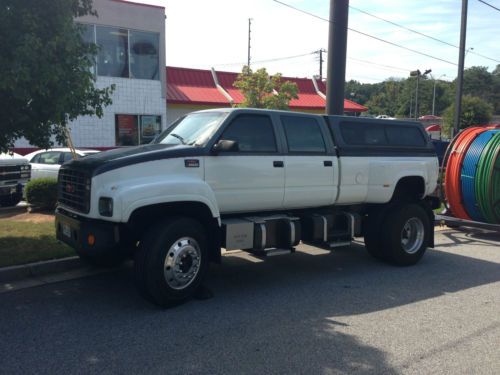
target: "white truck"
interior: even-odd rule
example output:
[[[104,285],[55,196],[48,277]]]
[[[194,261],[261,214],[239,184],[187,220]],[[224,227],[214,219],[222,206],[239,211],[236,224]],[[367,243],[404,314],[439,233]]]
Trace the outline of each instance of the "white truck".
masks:
[[[25,184],[29,181],[31,173],[31,169],[30,165],[26,159],[20,155],[12,152],[8,153],[0,153],[0,206],[5,207],[9,207],[17,205],[21,201]]]
[[[433,209],[440,203],[429,196],[435,190],[438,177],[438,160],[433,146],[420,123],[253,109],[218,109],[195,112],[180,118],[148,145],[109,151],[64,163],[59,173],[56,237],[75,248],[79,255],[96,263],[114,263],[129,254],[134,254],[136,281],[144,296],[161,306],[169,306],[189,298],[200,285],[207,272],[209,261],[221,262],[221,249],[239,249],[264,256],[293,252],[300,241],[328,248],[348,245],[354,236],[363,236],[367,249],[374,257],[399,265],[410,265],[418,262],[428,247],[433,247]]]

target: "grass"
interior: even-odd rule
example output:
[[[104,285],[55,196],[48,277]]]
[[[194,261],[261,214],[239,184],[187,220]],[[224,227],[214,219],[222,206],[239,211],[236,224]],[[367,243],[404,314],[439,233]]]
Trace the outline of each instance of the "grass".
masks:
[[[39,261],[61,258],[75,255],[74,251],[66,245],[56,240],[55,235],[55,229],[53,221],[38,222],[22,221],[18,221],[11,219],[0,219],[0,267],[24,264]]]

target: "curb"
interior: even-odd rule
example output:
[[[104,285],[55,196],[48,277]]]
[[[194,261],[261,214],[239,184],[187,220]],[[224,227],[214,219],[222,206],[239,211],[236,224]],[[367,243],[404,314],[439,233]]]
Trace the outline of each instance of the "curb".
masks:
[[[54,260],[44,261],[8,267],[0,268],[0,282],[3,283],[22,280],[28,278],[41,276],[54,273],[58,273],[72,270],[84,267],[84,265],[78,256]]]

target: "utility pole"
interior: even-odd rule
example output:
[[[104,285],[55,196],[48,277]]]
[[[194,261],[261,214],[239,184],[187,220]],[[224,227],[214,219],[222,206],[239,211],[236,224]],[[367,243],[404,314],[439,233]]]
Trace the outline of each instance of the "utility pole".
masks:
[[[248,21],[248,48],[247,65],[249,69],[250,67],[250,63],[251,57],[250,53],[251,47],[251,24],[252,18],[249,18]]]
[[[461,27],[460,34],[459,57],[457,81],[455,104],[455,108],[453,124],[453,132],[452,136],[454,136],[458,133],[460,121],[461,113],[463,82],[464,63],[465,55],[466,34],[467,22],[467,14],[468,0],[462,0]]]
[[[432,79],[433,78],[434,82],[433,93],[432,110],[432,115],[435,115],[435,103],[436,91],[436,87],[437,81],[442,77],[447,75],[445,74],[443,74],[436,79],[434,79],[431,74]]]
[[[412,116],[412,112],[413,98],[413,94],[411,91],[410,102],[410,112],[409,117],[411,120]]]
[[[418,118],[418,105],[419,85],[419,81],[421,76],[425,76],[433,71],[430,69],[427,70],[422,73],[421,71],[417,69],[418,70],[412,71],[410,72],[410,76],[415,76],[416,78],[416,86],[414,115],[415,115],[415,120],[419,119]]]
[[[346,60],[347,38],[348,18],[349,0],[330,0],[329,34],[328,45],[327,80],[327,93],[326,114],[331,115],[342,115],[344,111],[344,96],[345,80]]]
[[[319,78],[321,82],[323,77],[322,71],[323,73],[323,64],[324,60],[323,57],[323,53],[327,51],[326,50],[322,48],[315,52],[318,53],[319,53]]]

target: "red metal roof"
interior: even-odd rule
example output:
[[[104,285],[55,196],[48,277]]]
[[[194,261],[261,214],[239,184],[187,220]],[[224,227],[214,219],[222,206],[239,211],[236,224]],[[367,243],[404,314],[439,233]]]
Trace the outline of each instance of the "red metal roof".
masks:
[[[233,99],[235,104],[238,104],[244,101],[244,97],[242,93],[238,89],[233,86],[233,84],[236,80],[239,73],[229,72],[217,72],[217,76],[219,83],[229,94]]]
[[[186,104],[210,105],[227,106],[230,104],[228,100],[216,87],[213,79],[211,71],[207,70],[193,69],[173,67],[166,67],[167,89],[167,103]]]
[[[346,99],[344,99],[344,110],[347,112],[364,112],[368,110],[368,108],[362,105],[350,100]],[[318,88],[325,96],[326,94],[326,86],[325,82],[318,80],[317,79]]]
[[[229,106],[229,100],[217,89],[210,70],[193,69],[174,67],[167,67],[167,102],[177,104],[199,104]],[[295,82],[298,87],[298,99],[292,99],[290,102],[290,108],[294,109],[311,110],[324,110],[326,103],[324,98],[316,92],[312,79],[306,78],[281,77],[285,81]],[[231,72],[216,72],[217,77],[219,84],[230,96],[236,105],[244,101],[244,97],[242,94],[233,84],[239,73]],[[350,100],[344,100],[344,110],[347,112],[362,112],[367,111],[367,108]],[[326,85],[322,82],[318,81],[319,90],[326,95]]]
[[[432,124],[425,128],[426,131],[441,131],[441,126],[437,124]]]

